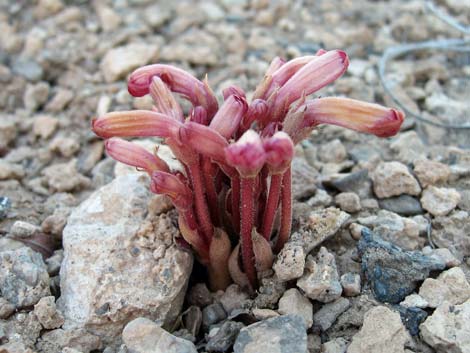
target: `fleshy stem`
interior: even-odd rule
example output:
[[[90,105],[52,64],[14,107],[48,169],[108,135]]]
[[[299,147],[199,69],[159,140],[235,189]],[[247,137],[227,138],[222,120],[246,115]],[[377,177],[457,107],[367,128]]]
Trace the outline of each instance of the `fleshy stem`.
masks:
[[[215,185],[215,177],[217,170],[214,164],[212,164],[211,160],[207,158],[204,158],[202,163],[202,168],[206,178],[205,186],[208,205],[210,214],[212,218],[213,224],[216,227],[220,226],[220,219],[219,214],[217,193]]]
[[[201,226],[203,233],[206,238],[206,240],[209,244],[213,234],[213,227],[209,211],[207,204],[203,179],[199,163],[191,163],[188,167],[191,177],[192,185],[194,189],[194,193],[195,207],[197,218]]]
[[[281,192],[281,187],[283,178],[283,174],[272,174],[271,178],[268,196],[267,202],[264,211],[262,228],[261,229],[261,233],[265,239],[269,241],[271,236],[274,220],[279,201],[279,197]]]
[[[242,258],[244,271],[252,287],[256,289],[256,273],[254,259],[254,255],[252,239],[251,235],[254,224],[254,188],[255,178],[251,177],[242,177],[240,185],[241,187],[241,193],[240,216],[241,220],[240,224],[241,246]]]
[[[275,248],[275,252],[279,252],[282,248],[288,239],[290,235],[292,223],[292,204],[291,181],[291,166],[284,172],[282,179],[281,204],[281,224],[279,233]]]
[[[232,222],[236,233],[238,234],[240,230],[240,177],[237,175],[231,177],[231,187],[232,215]]]

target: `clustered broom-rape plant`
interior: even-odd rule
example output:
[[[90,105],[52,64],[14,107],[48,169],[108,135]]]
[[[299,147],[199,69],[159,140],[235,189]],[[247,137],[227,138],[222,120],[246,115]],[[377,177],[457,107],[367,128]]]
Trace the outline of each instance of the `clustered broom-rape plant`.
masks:
[[[184,240],[190,244],[200,262],[208,268],[211,289],[224,289],[232,281],[254,290],[261,275],[272,266],[273,254],[279,252],[290,236],[292,220],[291,165],[295,145],[308,136],[315,127],[321,124],[333,124],[383,137],[391,136],[397,133],[404,119],[403,112],[373,104],[345,98],[334,97],[306,99],[311,94],[337,79],[346,71],[349,61],[345,52],[337,50],[328,51],[320,50],[314,55],[300,57],[287,62],[277,57],[272,61],[263,80],[255,90],[251,103],[247,102],[245,91],[233,85],[223,91],[224,101],[220,107],[206,79],[202,82],[185,71],[169,65],[157,64],[136,69],[129,77],[128,88],[131,95],[138,97],[150,94],[155,104],[151,111],[139,110],[108,113],[92,121],[93,131],[105,140],[106,152],[116,160],[146,171],[150,175],[152,192],[168,195],[177,210],[179,227]],[[174,171],[160,157],[133,143],[117,137],[161,136],[184,167],[184,172]],[[192,107],[187,117],[175,97],[174,92],[191,102]]]

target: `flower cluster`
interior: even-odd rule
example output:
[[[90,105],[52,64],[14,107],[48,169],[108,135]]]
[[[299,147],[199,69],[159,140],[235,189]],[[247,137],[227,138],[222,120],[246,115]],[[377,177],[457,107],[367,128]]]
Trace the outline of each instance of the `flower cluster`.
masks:
[[[232,280],[249,288],[255,288],[260,276],[272,266],[273,254],[281,249],[290,236],[292,219],[291,168],[295,144],[306,138],[318,124],[333,124],[383,137],[392,136],[398,132],[404,117],[400,111],[351,99],[335,97],[307,99],[308,96],[340,77],[348,68],[348,57],[342,50],[327,51],[321,50],[314,55],[300,57],[287,62],[277,58],[272,61],[263,80],[256,89],[251,102],[247,101],[245,93],[240,87],[232,86],[223,91],[224,102],[220,106],[206,79],[202,82],[179,68],[162,64],[149,65],[138,69],[129,76],[128,89],[133,96],[139,97],[149,94],[154,100],[153,111],[138,110],[108,113],[92,121],[93,131],[105,140],[106,151],[114,159],[146,171],[151,178],[151,190],[155,193],[168,195],[179,214],[179,226],[183,239],[191,245],[199,261],[207,266],[211,285],[214,289],[225,288]],[[157,136],[163,138],[184,167],[184,172],[172,170],[164,160],[135,144],[118,137]],[[186,117],[176,98],[175,93],[190,101],[193,107]]]

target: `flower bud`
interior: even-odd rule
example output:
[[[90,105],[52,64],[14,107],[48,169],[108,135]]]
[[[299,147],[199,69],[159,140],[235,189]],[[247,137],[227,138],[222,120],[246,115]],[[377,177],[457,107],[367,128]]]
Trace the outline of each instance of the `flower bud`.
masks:
[[[151,191],[157,194],[164,194],[168,196],[172,201],[176,208],[180,210],[185,210],[189,209],[192,205],[192,193],[190,189],[176,176],[172,174],[164,172],[156,171],[151,174],[151,183],[150,187]]]
[[[233,85],[228,87],[223,90],[223,94],[224,100],[225,100],[231,96],[232,95],[233,95],[244,98],[246,99],[246,95],[244,91],[239,87],[235,85]]]
[[[291,139],[288,134],[282,131],[278,131],[271,137],[264,141],[264,148],[266,152],[266,162],[272,174],[284,173],[289,166],[291,162],[294,155],[294,145]]]
[[[209,127],[192,122],[188,122],[181,127],[179,134],[179,139],[182,143],[186,144],[199,153],[216,161],[225,162],[225,157],[224,150],[228,145],[227,140],[217,132]]]
[[[225,156],[228,164],[236,168],[240,175],[245,178],[255,177],[259,172],[263,166],[266,159],[266,156],[260,136],[253,130],[247,130],[236,143],[234,143],[225,148]]]
[[[245,115],[242,120],[241,127],[244,131],[245,130],[249,129],[253,122],[258,121],[265,123],[268,119],[269,108],[265,100],[261,99],[254,99],[251,103],[246,114]]]
[[[209,121],[206,110],[201,106],[197,106],[193,108],[192,108],[189,115],[189,120],[192,122],[203,125],[207,126],[209,123]]]

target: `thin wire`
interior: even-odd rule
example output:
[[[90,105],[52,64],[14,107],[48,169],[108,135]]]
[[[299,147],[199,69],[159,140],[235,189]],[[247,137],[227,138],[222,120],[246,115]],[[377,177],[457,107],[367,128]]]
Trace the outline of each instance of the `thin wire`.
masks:
[[[430,120],[426,118],[419,113],[412,110],[402,102],[399,98],[393,91],[393,89],[385,78],[386,67],[389,61],[410,52],[422,50],[436,49],[457,52],[470,52],[470,39],[449,38],[451,39],[436,40],[414,43],[410,43],[394,46],[386,49],[379,62],[379,78],[383,87],[386,92],[399,107],[407,114],[418,120],[434,126],[453,129],[470,129],[470,123],[458,125],[452,124],[447,124]],[[470,27],[466,27],[462,25],[453,18],[440,11],[431,1],[427,1],[426,6],[439,18],[454,28],[466,34],[470,34]]]

